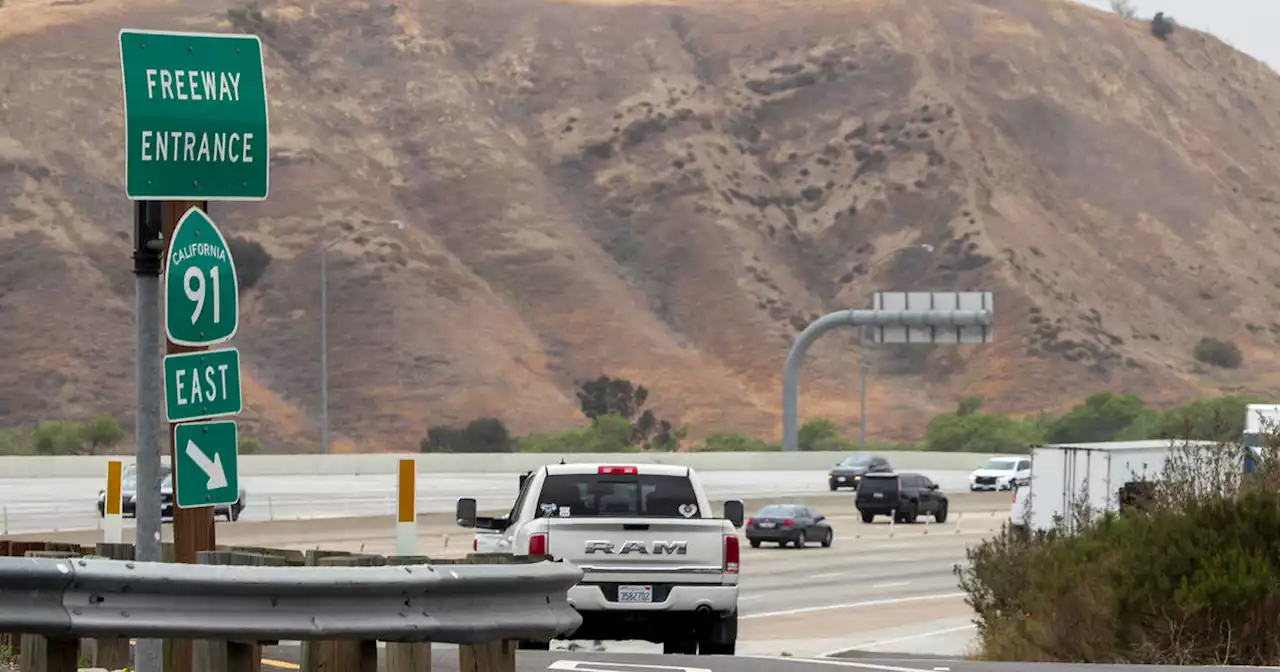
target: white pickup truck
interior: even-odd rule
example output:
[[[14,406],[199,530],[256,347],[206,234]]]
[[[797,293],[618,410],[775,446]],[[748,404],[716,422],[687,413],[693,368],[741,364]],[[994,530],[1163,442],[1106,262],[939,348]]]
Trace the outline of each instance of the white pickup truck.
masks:
[[[734,655],[738,621],[739,528],[744,520],[741,501],[725,502],[723,515],[715,515],[694,472],[685,466],[562,464],[545,466],[522,479],[521,490],[510,512],[500,517],[477,517],[475,499],[459,499],[456,519],[459,526],[500,531],[499,552],[549,556],[574,563],[584,571],[584,579],[568,592],[569,603],[583,616],[583,624],[571,635],[575,639],[604,640],[644,640],[663,644],[665,654]],[[523,642],[521,648],[547,649],[550,642]]]

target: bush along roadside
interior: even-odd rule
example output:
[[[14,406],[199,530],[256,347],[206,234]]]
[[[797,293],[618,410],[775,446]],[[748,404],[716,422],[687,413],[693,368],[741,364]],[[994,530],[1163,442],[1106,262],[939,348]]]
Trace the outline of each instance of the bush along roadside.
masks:
[[[1178,440],[1160,478],[1148,484],[1150,496],[1140,505],[1102,514],[1080,507],[1050,530],[1028,531],[1007,527],[998,535],[969,549],[969,566],[955,568],[961,585],[974,612],[982,659],[997,661],[1267,666],[1280,664],[1280,505],[1279,434],[1271,434],[1264,443],[1250,473],[1243,473],[1243,446],[1226,441],[1206,448]]]

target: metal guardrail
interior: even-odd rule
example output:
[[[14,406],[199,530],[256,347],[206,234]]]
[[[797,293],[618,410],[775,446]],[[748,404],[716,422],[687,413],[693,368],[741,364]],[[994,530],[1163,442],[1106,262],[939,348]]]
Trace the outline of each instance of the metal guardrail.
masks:
[[[257,567],[171,564],[95,559],[0,558],[0,630],[59,637],[130,636],[134,637],[270,640],[361,639],[471,643],[502,639],[548,640],[577,628],[582,618],[567,604],[567,590],[582,578],[582,571],[570,564],[547,562],[517,565],[427,565],[384,567]]]

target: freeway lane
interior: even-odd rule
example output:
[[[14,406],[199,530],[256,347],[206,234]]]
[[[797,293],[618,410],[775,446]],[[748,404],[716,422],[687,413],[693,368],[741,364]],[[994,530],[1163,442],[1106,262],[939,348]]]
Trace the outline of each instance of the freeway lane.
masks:
[[[1186,672],[1191,668],[1199,672],[1242,672],[1273,670],[1277,668],[1211,666],[1190,668],[1174,666],[1096,665],[1061,663],[994,663],[942,658],[868,658],[856,660],[742,656],[726,657],[672,656],[583,652],[543,652],[521,651],[517,653],[516,672],[836,672],[840,671],[923,672]],[[264,670],[297,670],[296,647],[271,647],[265,651]],[[435,646],[431,669],[435,672],[459,672],[457,651],[453,647]]]
[[[247,507],[242,520],[256,521],[389,515],[394,511],[395,475],[259,477],[244,473],[241,478],[247,493]],[[96,529],[101,522],[96,509],[97,494],[104,484],[102,479],[52,478],[48,479],[0,479],[0,534],[87,529]],[[475,497],[481,509],[506,509],[517,495],[518,474],[419,474],[417,508],[424,513],[452,511],[458,497]],[[829,494],[825,471],[703,471],[698,473],[711,499]],[[922,471],[949,492],[967,492],[967,471]]]

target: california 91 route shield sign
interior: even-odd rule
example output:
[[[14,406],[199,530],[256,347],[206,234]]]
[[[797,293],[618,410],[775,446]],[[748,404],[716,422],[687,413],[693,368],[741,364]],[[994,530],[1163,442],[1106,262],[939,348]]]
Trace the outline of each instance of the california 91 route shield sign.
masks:
[[[235,335],[238,325],[238,282],[234,263],[227,243],[213,221],[198,208],[193,207],[186,212],[177,225],[169,245],[165,273],[164,296],[166,335],[172,343],[187,346],[208,346],[225,342]]]

